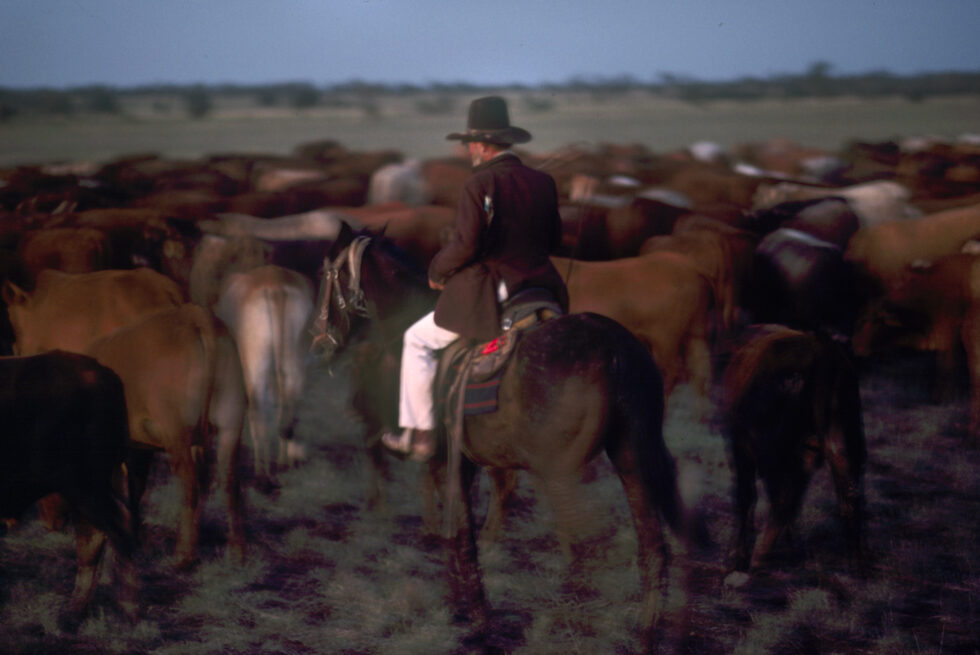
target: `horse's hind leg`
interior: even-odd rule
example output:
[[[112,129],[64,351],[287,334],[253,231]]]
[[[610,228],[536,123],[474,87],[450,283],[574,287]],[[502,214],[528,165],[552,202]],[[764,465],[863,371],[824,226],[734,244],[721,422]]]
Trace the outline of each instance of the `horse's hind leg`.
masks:
[[[614,462],[619,473],[631,512],[637,535],[638,547],[638,566],[640,571],[644,600],[640,625],[654,627],[662,614],[666,604],[667,586],[667,573],[670,560],[670,554],[663,533],[661,522],[656,510],[649,502],[644,484],[626,456],[622,455],[615,458]]]
[[[576,564],[589,563],[583,560],[588,554],[584,549],[588,543],[586,536],[590,531],[592,516],[587,507],[582,505],[579,489],[581,483],[578,475],[561,473],[538,477],[538,485],[548,499],[555,514],[555,532],[561,549],[567,560]],[[575,546],[581,546],[576,553]]]

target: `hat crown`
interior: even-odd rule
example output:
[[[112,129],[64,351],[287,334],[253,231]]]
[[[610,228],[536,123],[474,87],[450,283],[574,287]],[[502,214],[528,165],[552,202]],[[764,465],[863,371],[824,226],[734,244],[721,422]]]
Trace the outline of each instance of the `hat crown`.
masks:
[[[470,105],[468,115],[467,128],[473,130],[498,130],[510,127],[509,113],[505,99],[499,96],[489,96],[473,100]]]
[[[522,128],[511,125],[507,104],[504,98],[499,96],[485,96],[474,100],[470,103],[467,121],[467,130],[462,133],[450,133],[446,138],[452,140],[460,140],[464,142],[481,141],[509,146],[514,144],[525,143],[531,139],[530,133]]]

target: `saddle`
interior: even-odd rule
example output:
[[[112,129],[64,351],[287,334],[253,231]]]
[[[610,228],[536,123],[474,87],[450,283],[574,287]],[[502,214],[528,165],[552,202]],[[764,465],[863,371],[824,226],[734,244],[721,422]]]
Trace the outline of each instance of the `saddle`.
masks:
[[[478,342],[471,339],[459,339],[444,349],[440,359],[435,385],[435,395],[437,406],[450,435],[461,433],[463,416],[496,412],[499,383],[509,361],[522,337],[545,321],[563,314],[562,309],[550,292],[544,289],[533,288],[518,293],[506,301],[501,309],[501,330],[499,335],[490,342]]]

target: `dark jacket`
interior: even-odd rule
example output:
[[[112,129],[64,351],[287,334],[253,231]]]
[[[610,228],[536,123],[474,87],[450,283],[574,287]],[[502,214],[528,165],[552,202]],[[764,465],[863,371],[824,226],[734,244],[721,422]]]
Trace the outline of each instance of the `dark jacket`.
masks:
[[[500,332],[496,293],[497,281],[504,281],[510,297],[527,288],[542,287],[550,290],[565,310],[568,306],[568,297],[564,282],[548,257],[560,246],[562,229],[558,208],[557,188],[552,176],[523,165],[519,158],[511,153],[506,153],[478,166],[465,183],[457,212],[453,239],[436,254],[429,266],[429,279],[445,285],[435,308],[435,323],[468,338],[487,340],[494,338]]]

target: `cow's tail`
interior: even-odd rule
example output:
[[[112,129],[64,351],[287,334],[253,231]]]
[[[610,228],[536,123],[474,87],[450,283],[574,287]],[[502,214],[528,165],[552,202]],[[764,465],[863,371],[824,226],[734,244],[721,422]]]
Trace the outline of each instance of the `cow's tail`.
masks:
[[[211,407],[217,381],[218,337],[217,333],[218,327],[215,321],[207,310],[195,305],[195,324],[199,337],[203,356],[202,360],[204,364],[202,386],[200,396],[202,400],[195,437],[192,443],[191,452],[202,489],[208,486],[207,448],[212,428],[210,419]]]
[[[709,315],[714,315],[714,329],[717,335],[727,335],[733,322],[731,318],[732,310],[732,301],[726,294],[726,281],[715,271],[707,269],[702,263],[690,258],[693,269],[704,282],[710,293],[710,300]]]
[[[287,315],[287,290],[281,284],[263,287],[263,294],[267,310],[269,342],[272,350],[272,365],[275,378],[275,406],[276,426],[281,425],[283,409],[282,404],[284,396],[286,355],[288,351],[287,332],[284,328]]]

